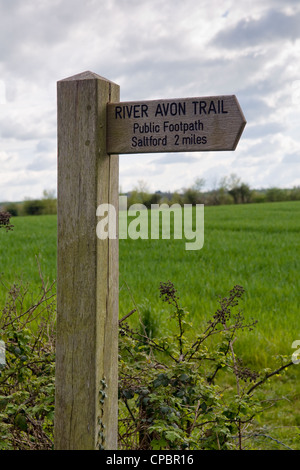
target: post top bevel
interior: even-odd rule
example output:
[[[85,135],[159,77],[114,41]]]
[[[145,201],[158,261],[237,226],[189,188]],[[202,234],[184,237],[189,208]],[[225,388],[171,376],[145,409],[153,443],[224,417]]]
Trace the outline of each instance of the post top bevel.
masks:
[[[93,72],[89,71],[84,71],[84,72],[59,80],[58,83],[60,82],[73,81],[85,80],[94,79],[100,79],[103,81],[105,81],[111,83],[115,83]]]

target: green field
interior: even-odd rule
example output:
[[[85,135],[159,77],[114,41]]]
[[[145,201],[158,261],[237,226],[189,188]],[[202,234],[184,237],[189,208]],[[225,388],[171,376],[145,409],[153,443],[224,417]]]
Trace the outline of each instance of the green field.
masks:
[[[137,305],[142,313],[145,309],[151,311],[154,325],[159,329],[165,328],[168,315],[159,299],[159,283],[170,279],[178,290],[182,303],[189,311],[196,325],[207,320],[217,307],[217,298],[226,294],[237,283],[246,289],[243,305],[245,316],[259,321],[252,339],[256,345],[249,352],[252,359],[260,361],[266,365],[271,354],[290,354],[292,341],[300,338],[299,310],[300,306],[300,202],[273,203],[205,207],[204,247],[200,250],[189,251],[185,249],[185,240],[164,239],[154,240],[120,240],[120,316],[124,316]],[[31,283],[37,290],[40,282],[36,256],[44,275],[50,282],[56,278],[56,216],[13,217],[14,231],[6,233],[2,228],[0,235],[0,270],[5,286],[17,280]],[[2,285],[0,292],[0,300],[3,306],[5,290]]]
[[[300,284],[299,280],[300,252],[300,202],[289,202],[205,207],[204,247],[199,251],[185,251],[185,240],[130,240],[120,240],[120,291],[119,300],[121,317],[136,307],[142,317],[150,313],[152,327],[158,335],[168,327],[168,310],[159,297],[159,284],[168,280],[173,282],[179,293],[182,305],[188,309],[196,329],[208,321],[218,306],[217,302],[218,296],[225,296],[234,285],[239,284],[247,290],[242,303],[245,318],[258,320],[257,326],[251,333],[242,335],[237,346],[246,361],[259,368],[272,366],[273,357],[280,354],[291,356],[294,351],[292,347],[293,341],[300,340]],[[14,231],[6,233],[3,228],[0,232],[0,269],[3,283],[0,287],[0,307],[5,303],[5,286],[20,279],[31,284],[33,290],[38,291],[40,282],[36,258],[37,256],[45,278],[52,282],[56,277],[56,216],[13,217]],[[299,384],[298,386],[300,364],[288,372],[286,379],[281,379],[275,386],[285,394],[286,402],[270,418],[276,425],[295,430],[300,424]]]
[[[196,251],[185,251],[185,240],[120,240],[120,310],[123,315],[132,308],[132,295],[136,302],[151,310],[158,323],[163,327],[165,316],[162,310],[163,305],[159,301],[158,289],[160,281],[172,280],[179,291],[182,303],[188,308],[196,324],[207,319],[217,306],[217,297],[225,295],[236,284],[242,285],[246,290],[244,305],[245,316],[258,320],[253,348],[249,351],[251,357],[267,364],[270,354],[290,354],[292,341],[300,338],[299,309],[300,305],[299,272],[300,250],[299,240],[300,230],[300,203],[289,203],[209,207],[205,207],[205,232],[203,249]]]

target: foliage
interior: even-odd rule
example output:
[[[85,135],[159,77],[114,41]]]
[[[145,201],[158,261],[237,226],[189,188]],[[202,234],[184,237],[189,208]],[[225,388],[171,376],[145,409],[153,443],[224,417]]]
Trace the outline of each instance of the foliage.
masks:
[[[194,335],[194,326],[188,320],[188,312],[181,307],[175,286],[169,281],[160,285],[161,300],[171,308],[171,320],[176,326],[168,336],[158,336],[156,327],[151,328],[150,311],[146,315],[147,325],[136,331],[130,328],[127,320],[132,312],[120,320],[119,434],[120,449],[139,449],[170,450],[179,449],[203,450],[244,449],[246,440],[251,436],[261,435],[251,423],[266,406],[255,395],[255,391],[268,379],[293,364],[287,362],[275,371],[263,371],[259,374],[244,365],[235,352],[233,346],[239,331],[252,329],[256,322],[246,322],[238,306],[245,289],[237,285],[229,292],[229,296],[219,299],[219,306],[202,333]],[[6,303],[0,315],[0,336],[6,347],[6,362],[0,370],[0,450],[51,450],[53,446],[55,351],[55,299],[52,292],[53,286],[46,286],[42,278],[42,288],[39,298],[27,309],[25,299],[30,293],[28,289],[16,284],[9,289]],[[231,375],[235,381],[235,391],[230,380]],[[217,383],[219,374],[223,379]]]
[[[24,201],[22,208],[24,215],[42,215],[43,213],[44,208],[43,201],[41,200],[35,200],[27,199],[29,200]]]
[[[258,373],[243,365],[243,361],[237,355],[233,347],[238,333],[244,330],[252,330],[256,322],[246,322],[238,306],[245,289],[237,285],[229,292],[229,296],[219,299],[219,307],[202,332],[194,335],[194,326],[188,320],[188,312],[181,307],[176,289],[172,282],[160,283],[160,297],[171,307],[171,318],[176,324],[175,332],[166,337],[152,337],[147,335],[147,327],[143,332],[130,328],[127,322],[128,315],[120,320],[120,347],[119,388],[120,410],[119,441],[120,449],[165,450],[183,449],[202,450],[225,450],[246,448],[246,439],[255,435],[254,419],[265,410],[266,404],[255,396],[255,391],[269,378],[293,364],[288,362],[275,371],[262,371]],[[222,380],[217,384],[218,375],[222,375]],[[233,388],[232,376],[236,384]]]
[[[18,216],[19,215],[19,211],[20,209],[18,203],[10,202],[12,203],[6,203],[5,206],[5,211],[11,214],[12,217]]]
[[[43,199],[37,199],[33,200],[29,199],[24,201],[21,207],[21,210],[24,215],[49,215],[57,213],[57,201],[53,191],[43,190]]]
[[[21,202],[7,202],[2,204],[4,210],[14,217],[18,216],[43,215],[48,215],[57,214],[57,200],[55,195],[55,191],[51,190],[44,190],[42,198],[38,199],[32,199],[28,198]]]
[[[194,183],[190,187],[186,187],[173,191],[162,192],[162,191],[151,192],[148,187],[145,181],[139,180],[137,185],[127,193],[123,193],[120,189],[120,194],[127,196],[127,206],[128,208],[134,204],[140,204],[149,209],[152,204],[169,204],[167,205],[179,204],[183,206],[186,204],[196,205],[197,204],[204,204],[210,206],[256,203],[276,202],[287,201],[300,201],[300,187],[296,186],[292,188],[282,188],[272,187],[264,189],[251,189],[249,185],[241,180],[237,175],[232,174],[228,177],[222,177],[219,181],[215,183],[213,188],[209,190],[203,190],[206,183],[204,179],[197,177]],[[44,190],[42,198],[38,199],[27,199],[21,203],[10,202],[2,204],[3,208],[13,216],[44,215],[48,215],[57,214],[57,199],[53,190]]]
[[[208,206],[236,204],[243,204],[263,202],[275,202],[300,200],[300,186],[289,189],[273,187],[265,189],[251,189],[249,185],[241,180],[236,174],[232,173],[231,175],[223,177],[215,183],[213,188],[205,191],[204,188],[206,183],[204,179],[197,177],[194,183],[189,187],[174,191],[173,193],[165,193],[158,191],[152,194],[147,186],[146,182],[140,180],[137,185],[132,191],[128,193],[128,207],[134,204],[142,204],[149,208],[153,204],[158,204],[167,203],[171,205],[175,203],[182,205],[187,204],[204,204]]]
[[[0,211],[0,228],[6,227],[6,231],[12,230],[13,229],[13,225],[10,222],[11,215],[10,213],[6,211],[2,211],[1,213]]]
[[[49,287],[42,282],[42,289],[39,296],[35,301],[31,301],[31,307],[27,307],[27,297],[31,297],[30,291],[22,285],[14,284],[8,291],[7,301],[0,314],[0,338],[5,345],[5,361],[0,370],[0,450],[47,450],[53,447],[54,390],[55,344],[55,319],[54,296],[52,292],[53,285]]]

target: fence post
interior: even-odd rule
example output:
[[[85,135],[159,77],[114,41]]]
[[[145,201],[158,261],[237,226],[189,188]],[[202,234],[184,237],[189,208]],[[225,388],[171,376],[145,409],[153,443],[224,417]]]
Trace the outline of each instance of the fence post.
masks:
[[[97,218],[96,209],[102,203],[113,204],[118,215],[119,156],[106,154],[106,114],[107,102],[119,102],[119,86],[91,72],[85,72],[57,82],[58,142],[58,201],[57,310],[56,379],[54,445],[56,450],[117,449],[117,435],[118,391],[117,384],[118,350],[118,239],[99,240],[96,233]]]

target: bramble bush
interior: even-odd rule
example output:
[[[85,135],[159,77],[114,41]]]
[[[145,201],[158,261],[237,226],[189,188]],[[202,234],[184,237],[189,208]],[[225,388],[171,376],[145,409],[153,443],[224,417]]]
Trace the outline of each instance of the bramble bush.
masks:
[[[252,330],[257,321],[246,322],[238,304],[244,293],[243,287],[235,285],[227,297],[219,299],[219,307],[202,332],[196,333],[194,325],[188,321],[188,313],[180,304],[177,292],[171,281],[160,284],[160,298],[169,304],[174,325],[169,335],[164,337],[154,337],[148,334],[149,328],[144,326],[139,330],[133,330],[126,322],[129,315],[120,320],[119,425],[119,444],[121,449],[190,450],[225,450],[251,448],[248,440],[258,434],[255,428],[255,418],[270,405],[263,401],[254,393],[272,376],[278,374],[292,364],[284,358],[279,368],[275,371],[265,370],[258,373],[245,366],[234,350],[234,344],[241,330]],[[218,385],[217,378],[222,374],[222,379]]]
[[[28,307],[27,298],[31,298],[29,289],[19,284],[15,284],[8,289],[7,301],[0,313],[0,339],[5,343],[5,364],[0,365],[0,450],[47,450],[53,448],[54,391],[55,363],[55,318],[54,295],[51,291],[53,286],[48,287],[44,285],[38,298]]]
[[[257,373],[244,366],[233,350],[233,346],[238,331],[252,328],[254,323],[245,323],[240,311],[233,313],[244,291],[242,287],[236,286],[231,290],[228,297],[220,300],[220,306],[201,334],[191,335],[187,334],[195,331],[193,325],[187,321],[187,312],[180,307],[172,283],[161,284],[161,297],[173,307],[172,318],[177,327],[172,329],[169,336],[161,337],[148,335],[146,329],[134,331],[125,321],[120,320],[119,359],[119,448],[129,450],[140,449],[175,450],[243,449],[245,440],[255,433],[255,427],[249,427],[267,405],[255,397],[255,390],[269,378],[292,364],[288,362],[275,371]],[[42,282],[41,295],[30,307],[26,307],[26,296],[30,296],[30,290],[16,284],[9,289],[7,302],[0,314],[0,337],[6,346],[6,363],[0,372],[0,450],[16,449],[21,450],[53,450],[53,437],[55,382],[55,296],[52,292],[52,286],[48,287]],[[229,377],[219,385],[215,381],[219,373]],[[230,379],[232,375],[235,381],[235,390]]]
[[[5,346],[5,361],[0,366],[0,450],[45,450],[53,448],[54,391],[55,369],[55,322],[56,318],[54,284],[48,285],[44,281],[40,270],[41,290],[37,298],[33,299],[29,287],[17,282],[7,288],[6,304],[0,309],[0,339]],[[13,229],[10,219],[11,213],[0,213],[0,228]]]

